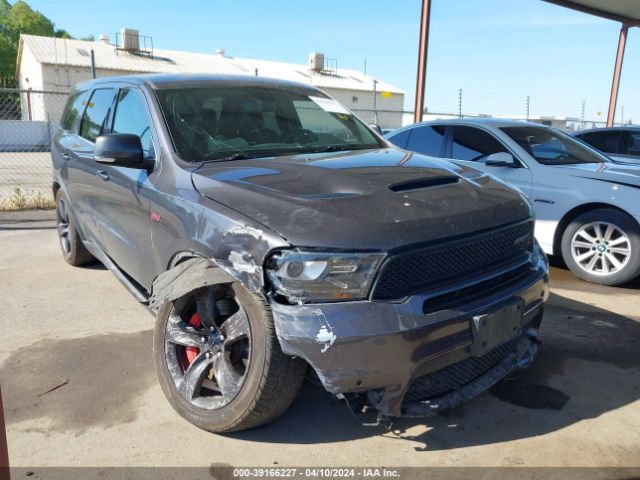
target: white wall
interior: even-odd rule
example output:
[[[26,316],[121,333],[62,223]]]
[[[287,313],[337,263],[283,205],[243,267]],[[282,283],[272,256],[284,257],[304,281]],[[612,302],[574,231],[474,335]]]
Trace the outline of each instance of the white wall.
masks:
[[[19,72],[19,86],[21,90],[43,90],[43,82],[42,65],[38,62],[26,43],[22,43],[23,47]],[[33,103],[30,104],[31,98],[28,98],[26,94],[21,94],[21,116],[22,120],[40,120],[43,118],[36,118],[33,114],[36,109]],[[43,110],[41,103],[37,109]]]
[[[46,93],[42,94],[34,93],[30,94],[31,106],[31,119],[42,121],[59,121],[67,99],[67,93],[77,84],[91,79],[91,71],[89,66],[86,67],[60,66],[46,64],[41,66],[42,74],[42,83],[39,89],[48,92],[60,92],[65,94]],[[103,69],[96,69],[96,77],[102,77],[134,74],[138,72]],[[23,102],[26,102],[26,93],[23,93]],[[27,119],[26,113],[23,113],[23,120]],[[23,112],[28,111],[24,107]]]
[[[49,92],[68,92],[77,84],[91,79],[90,61],[87,57],[87,67],[55,65],[38,63],[25,43],[20,70],[20,85],[21,89],[43,90]],[[368,123],[374,123],[374,96],[372,91],[366,91],[330,88],[324,87],[324,91],[338,100],[348,108],[352,110],[364,121]],[[378,124],[383,128],[399,128],[403,123],[404,94],[382,92],[378,91],[376,95],[376,108],[378,112]],[[61,95],[31,94],[31,120],[48,120],[59,121],[67,98]],[[96,77],[101,77],[134,74],[139,72],[102,69],[98,68],[96,72]],[[26,97],[23,93],[23,120],[27,120]]]
[[[321,88],[328,94],[356,113],[361,119],[367,123],[374,123],[374,96],[372,91],[363,91],[329,88]],[[398,94],[394,93],[390,95],[380,92],[376,92],[376,109],[378,112],[378,124],[383,128],[399,128],[402,124],[402,112],[404,105],[404,94]]]

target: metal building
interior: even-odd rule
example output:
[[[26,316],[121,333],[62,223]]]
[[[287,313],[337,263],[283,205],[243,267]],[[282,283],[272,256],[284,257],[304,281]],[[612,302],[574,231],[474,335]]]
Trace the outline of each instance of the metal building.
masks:
[[[99,42],[94,42],[27,35],[20,36],[17,64],[17,75],[22,92],[22,109],[24,120],[42,120],[57,121],[61,114],[61,101],[49,101],[49,96],[38,92],[68,92],[75,84],[92,78],[92,56],[96,77],[141,73],[167,73],[176,72],[257,75],[308,83],[320,88],[352,110],[368,123],[377,122],[384,128],[396,128],[402,126],[402,112],[404,105],[404,92],[392,85],[357,70],[338,68],[336,60],[328,59],[321,53],[314,52],[309,55],[307,63],[297,64],[244,58],[230,57],[222,48],[211,54],[154,49],[150,37],[140,36],[136,30],[123,29],[112,44],[107,36],[101,35]]]

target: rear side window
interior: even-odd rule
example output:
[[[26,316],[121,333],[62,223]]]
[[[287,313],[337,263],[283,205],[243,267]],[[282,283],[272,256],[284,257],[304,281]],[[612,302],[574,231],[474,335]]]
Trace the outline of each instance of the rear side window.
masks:
[[[397,134],[391,135],[386,139],[400,148],[407,148],[408,141],[411,134],[412,129],[408,129],[397,133]]]
[[[593,132],[577,135],[578,138],[599,150],[606,153],[612,153],[616,152],[617,142],[619,134],[618,132]]]
[[[134,134],[140,137],[144,153],[147,158],[152,157],[152,140],[150,123],[146,101],[140,92],[128,89],[121,89],[119,95],[113,123],[112,133],[121,133]]]
[[[81,114],[86,104],[86,100],[88,96],[89,91],[83,91],[81,92],[77,92],[69,97],[61,119],[61,128],[68,130],[72,129],[76,120]]]
[[[93,93],[88,103],[80,125],[80,135],[93,143],[99,135],[105,132],[109,115],[115,98],[116,93],[116,89],[96,89]]]
[[[442,156],[441,152],[446,128],[445,126],[419,126],[412,129],[406,148],[413,151],[427,155],[438,157]]]
[[[624,132],[621,144],[622,148],[620,153],[624,154],[640,156],[640,132]]]
[[[507,148],[490,134],[477,128],[462,126],[455,126],[453,129],[452,159],[471,161],[480,161],[494,153],[507,152]]]

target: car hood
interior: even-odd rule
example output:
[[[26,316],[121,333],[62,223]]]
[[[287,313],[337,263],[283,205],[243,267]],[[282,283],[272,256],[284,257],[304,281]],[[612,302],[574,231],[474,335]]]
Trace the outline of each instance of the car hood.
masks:
[[[382,250],[387,251],[409,245],[455,236],[486,229],[528,218],[532,211],[523,196],[500,181],[481,172],[444,161],[392,148],[384,149],[285,156],[204,164],[192,174],[194,187],[203,195],[236,210],[276,232],[295,246]]]
[[[571,165],[553,166],[549,167],[555,169],[562,174],[582,178],[586,178],[631,186],[640,187],[640,166],[612,163],[596,163]]]

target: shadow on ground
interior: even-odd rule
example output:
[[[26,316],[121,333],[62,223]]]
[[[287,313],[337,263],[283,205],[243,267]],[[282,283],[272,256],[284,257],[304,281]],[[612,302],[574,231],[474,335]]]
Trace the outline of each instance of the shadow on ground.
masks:
[[[551,276],[552,282],[560,280],[563,288],[579,291],[586,291],[607,294],[612,292],[627,293],[631,293],[635,294],[634,290],[640,290],[640,276],[623,285],[612,287],[583,281],[574,275],[568,268],[560,255],[548,256],[550,266],[552,267],[552,272]]]
[[[43,210],[38,209],[34,210],[0,211],[0,231],[19,230],[31,230],[52,229],[56,229],[55,216],[55,212],[53,209],[49,210]]]
[[[37,431],[71,431],[80,432],[95,427],[106,427],[134,421],[137,415],[136,398],[156,383],[152,362],[152,339],[151,330],[135,333],[97,335],[75,339],[47,340],[16,350],[0,367],[0,371],[6,422],[12,424],[30,420],[46,419],[45,424],[28,428]]]
[[[502,382],[486,393],[461,407],[436,417],[420,420],[397,420],[390,432],[381,427],[363,427],[342,402],[333,399],[320,387],[307,383],[288,412],[275,422],[259,429],[228,435],[233,438],[254,442],[270,442],[292,444],[324,443],[358,439],[381,434],[388,438],[420,443],[416,450],[440,450],[522,439],[560,430],[584,419],[594,418],[640,399],[640,322],[557,295],[552,294],[541,334],[542,348],[536,363],[516,379]],[[0,367],[0,374],[8,424],[31,421],[20,428],[47,433],[52,430],[82,432],[91,428],[111,426],[134,421],[140,411],[154,406],[139,402],[140,396],[157,382],[152,365],[152,337],[150,331],[135,333],[94,335],[85,338],[42,341],[15,351]],[[182,422],[183,428],[194,428]]]
[[[377,434],[422,443],[416,450],[440,450],[523,439],[556,431],[588,418],[594,418],[640,399],[640,323],[619,315],[556,295],[552,294],[541,334],[542,344],[540,354],[534,365],[515,379],[502,381],[491,390],[461,407],[432,418],[420,420],[398,419],[389,432],[380,427],[370,428],[362,427],[340,402],[330,400],[327,394],[318,387],[306,385],[289,412],[273,424],[251,431],[232,434],[234,438],[258,442],[273,442],[307,444],[350,440]]]

